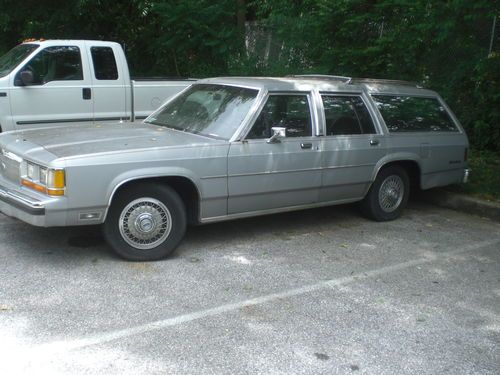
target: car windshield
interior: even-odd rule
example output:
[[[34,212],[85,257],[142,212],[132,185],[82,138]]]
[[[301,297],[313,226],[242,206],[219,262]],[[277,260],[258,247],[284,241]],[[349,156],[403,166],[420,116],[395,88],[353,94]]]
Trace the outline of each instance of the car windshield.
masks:
[[[15,47],[5,54],[0,57],[0,77],[3,77],[7,75],[25,59],[29,55],[40,46],[36,44],[22,44]]]
[[[210,84],[195,84],[149,117],[145,122],[174,129],[220,139],[230,139],[241,124],[255,100],[259,90],[231,86]]]

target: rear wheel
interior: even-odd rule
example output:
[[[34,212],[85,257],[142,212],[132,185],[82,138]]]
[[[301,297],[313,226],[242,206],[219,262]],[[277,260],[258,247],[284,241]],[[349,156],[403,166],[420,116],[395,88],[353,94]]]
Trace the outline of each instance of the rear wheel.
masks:
[[[393,165],[385,168],[380,171],[377,176],[369,191],[361,203],[361,208],[364,214],[370,218],[377,221],[387,221],[397,219],[401,214],[408,201],[409,193],[409,178],[405,169],[397,165]]]
[[[149,184],[137,184],[121,192],[113,202],[103,227],[106,239],[116,253],[128,260],[139,261],[149,261],[161,259],[173,252],[182,239],[186,229],[186,214],[184,204],[176,192],[168,186]]]

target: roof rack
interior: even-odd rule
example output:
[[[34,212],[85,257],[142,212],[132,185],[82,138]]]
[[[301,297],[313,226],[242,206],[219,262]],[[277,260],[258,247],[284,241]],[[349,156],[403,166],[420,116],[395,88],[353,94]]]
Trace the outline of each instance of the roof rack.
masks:
[[[350,82],[355,84],[358,83],[363,83],[370,84],[368,83],[381,84],[399,85],[403,86],[412,86],[418,88],[422,88],[422,86],[416,82],[401,80],[383,79],[361,78],[352,78]]]
[[[351,77],[334,75],[330,75],[312,74],[305,74],[303,75],[289,75],[286,77],[301,78],[316,79],[327,80],[331,80],[340,81],[348,84],[350,83],[352,79]]]
[[[363,78],[356,78],[344,76],[332,75],[310,74],[304,75],[289,75],[286,77],[303,78],[314,79],[329,80],[340,81],[347,84],[371,84],[369,83],[378,84],[385,84],[405,86],[410,86],[418,88],[422,88],[422,86],[416,82],[407,81],[401,80],[381,79]]]

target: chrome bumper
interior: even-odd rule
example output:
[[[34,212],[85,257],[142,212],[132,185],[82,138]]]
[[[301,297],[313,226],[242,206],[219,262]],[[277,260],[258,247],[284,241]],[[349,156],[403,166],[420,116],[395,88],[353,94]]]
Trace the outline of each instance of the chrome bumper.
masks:
[[[32,225],[44,227],[48,226],[52,226],[53,218],[48,219],[47,214],[47,202],[27,195],[16,189],[10,189],[0,184],[0,212],[7,216],[15,218]]]
[[[467,183],[469,180],[470,171],[472,170],[469,169],[464,169],[464,172],[462,181],[463,183]]]
[[[18,192],[14,192],[0,185],[0,201],[5,203],[29,214],[37,216],[45,215],[45,207],[44,202],[35,200],[23,194]]]

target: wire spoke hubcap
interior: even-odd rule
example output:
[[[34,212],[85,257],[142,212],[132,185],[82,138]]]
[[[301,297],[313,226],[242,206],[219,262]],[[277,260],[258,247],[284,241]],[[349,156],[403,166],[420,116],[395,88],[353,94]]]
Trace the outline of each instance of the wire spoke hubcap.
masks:
[[[396,210],[400,205],[403,199],[405,187],[403,181],[400,176],[396,175],[391,175],[386,178],[382,183],[380,187],[378,196],[379,204],[383,211],[388,212],[392,212]]]
[[[123,209],[119,219],[119,228],[122,238],[131,246],[138,249],[145,250],[155,248],[167,239],[172,229],[172,220],[170,212],[166,206],[159,200],[152,198],[140,198],[131,202]]]

